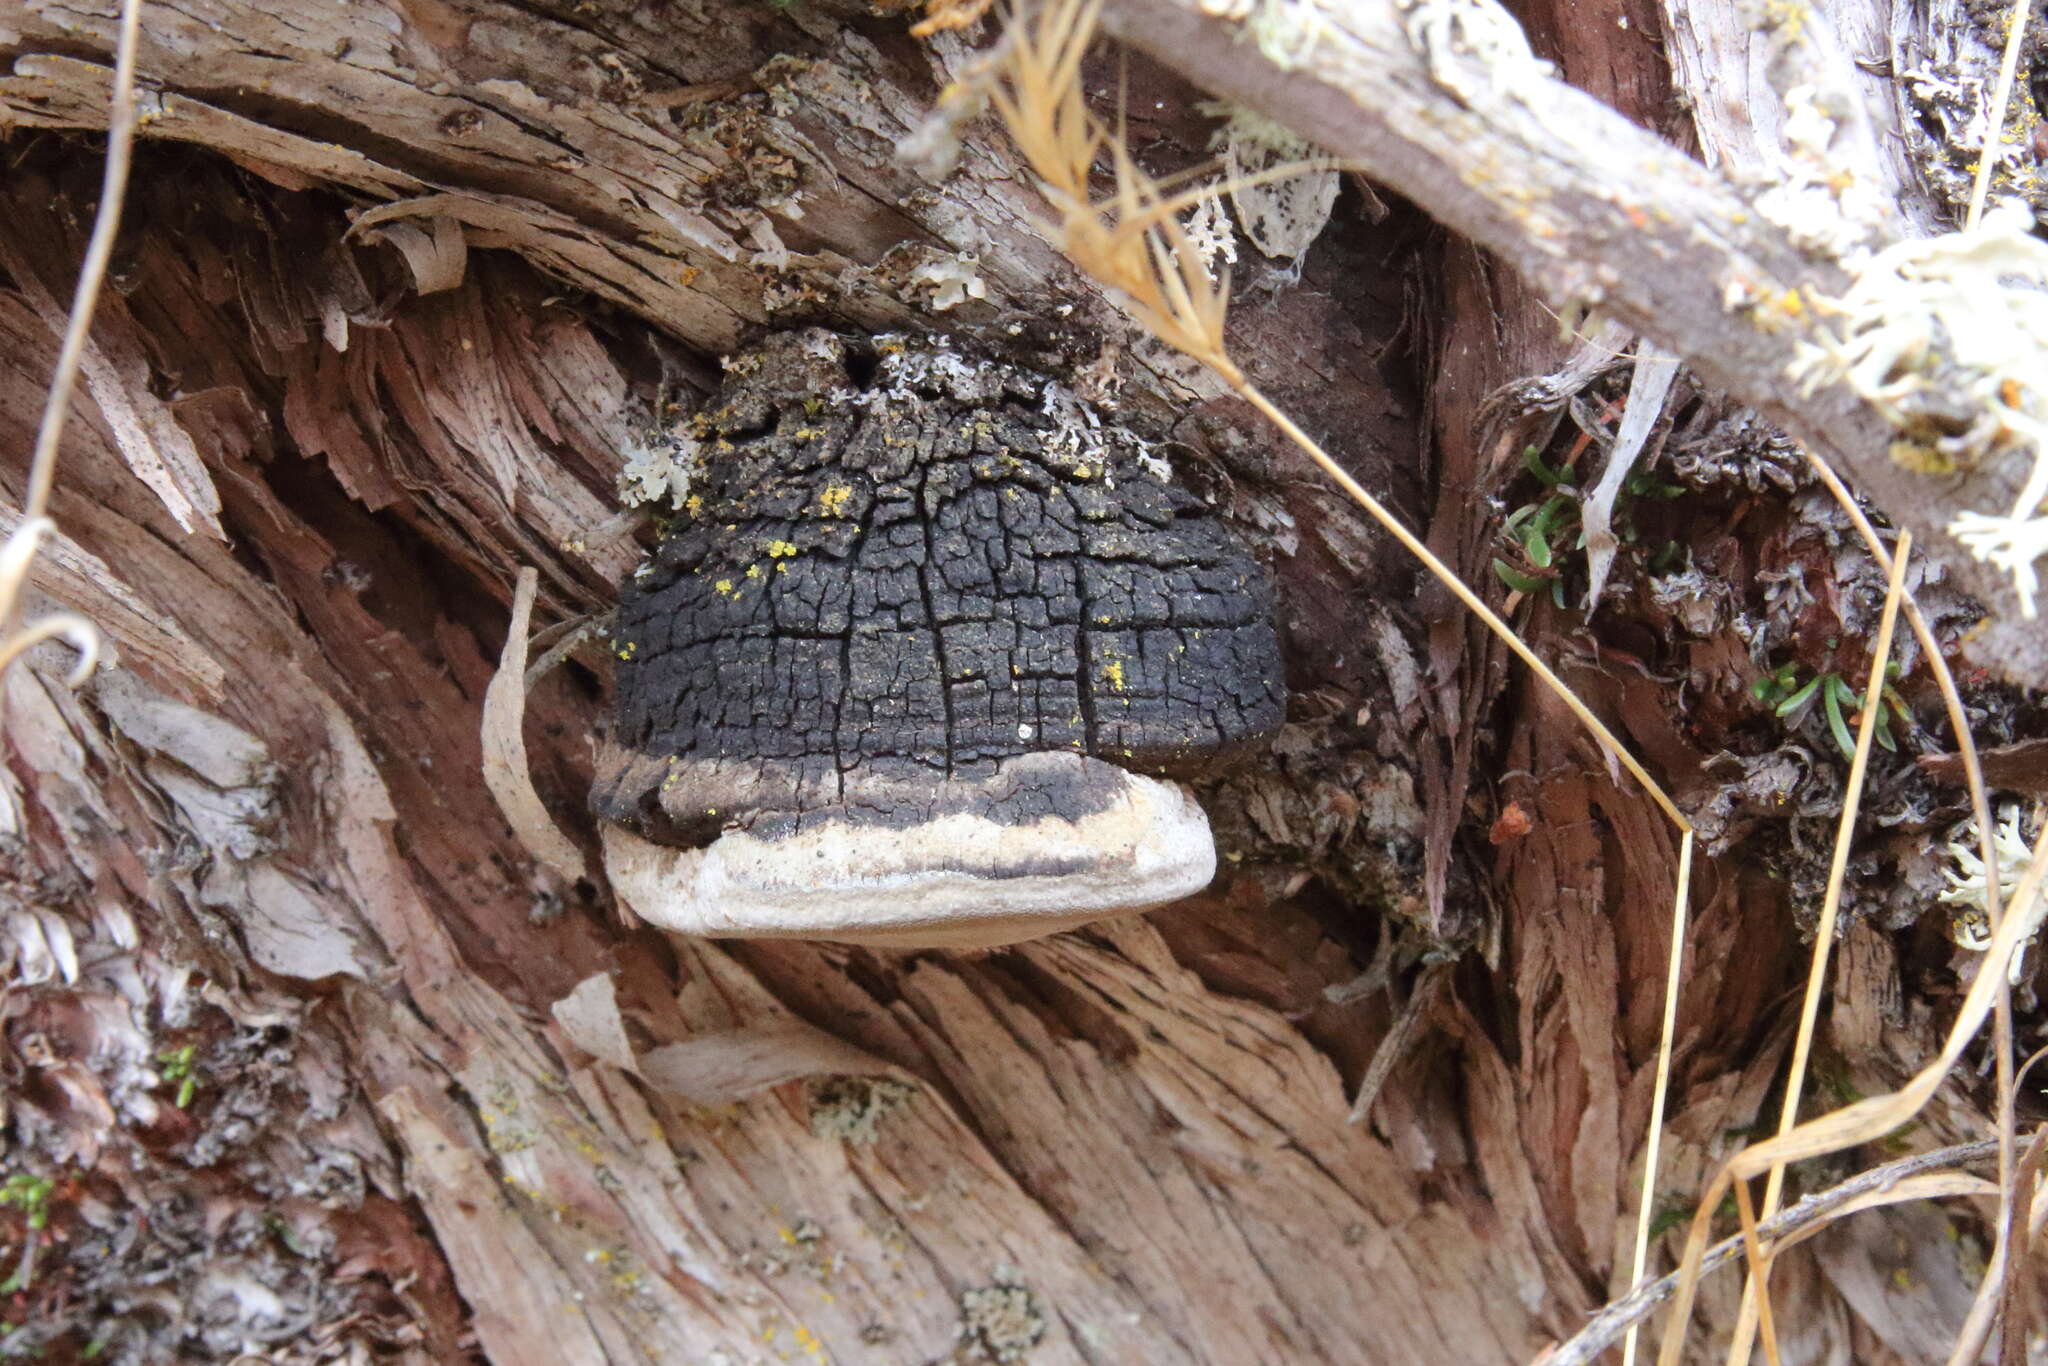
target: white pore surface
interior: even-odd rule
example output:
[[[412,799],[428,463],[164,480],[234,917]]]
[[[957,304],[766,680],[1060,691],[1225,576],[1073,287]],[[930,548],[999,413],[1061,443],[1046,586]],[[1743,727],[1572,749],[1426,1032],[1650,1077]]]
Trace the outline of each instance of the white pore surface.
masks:
[[[992,947],[1038,937],[1099,919],[1146,909],[1201,891],[1215,875],[1214,845],[1206,815],[1180,784],[1125,773],[1122,796],[1103,812],[1076,820],[1048,817],[1023,825],[1001,824],[976,815],[956,814],[906,828],[876,828],[837,818],[819,819],[791,836],[764,839],[733,829],[704,849],[688,851],[659,846],[608,823],[603,830],[606,869],[612,885],[639,917],[671,931],[704,937],[803,938],[899,947]]]

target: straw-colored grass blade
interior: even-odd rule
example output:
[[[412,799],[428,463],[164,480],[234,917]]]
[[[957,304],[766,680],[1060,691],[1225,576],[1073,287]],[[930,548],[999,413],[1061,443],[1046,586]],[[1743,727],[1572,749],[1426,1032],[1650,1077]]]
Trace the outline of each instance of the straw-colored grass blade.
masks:
[[[1598,742],[1645,790],[1680,832],[1681,846],[1653,1113],[1649,1129],[1637,1241],[1636,1278],[1643,1275],[1676,1015],[1694,837],[1690,823],[1661,786],[1560,677],[1494,610],[1294,422],[1255,388],[1229,354],[1224,336],[1230,290],[1227,278],[1212,278],[1193,250],[1177,215],[1195,200],[1193,192],[1172,196],[1137,165],[1124,142],[1088,115],[1079,85],[1080,61],[1092,38],[1100,0],[1051,0],[1012,27],[1010,53],[991,100],[1044,187],[1061,247],[1078,266],[1123,295],[1135,320],[1161,341],[1205,364],[1268,419],[1535,673]],[[1097,201],[1087,190],[1093,162],[1105,152],[1111,165],[1112,193]]]
[[[1781,1136],[1796,1126],[1821,999],[1824,994],[1846,871],[1870,757],[1882,708],[1881,700],[1896,625],[1904,596],[1904,577],[1910,553],[1911,535],[1902,532],[1890,568],[1887,594],[1877,636],[1872,648],[1872,665],[1838,823],[1826,890],[1816,930],[1778,1130]],[[1752,1331],[1760,1324],[1764,1327],[1766,1356],[1775,1366],[1779,1354],[1771,1326],[1767,1260],[1748,1282],[1727,1358],[1731,1366],[1749,1360]],[[1760,1216],[1767,1219],[1778,1211],[1786,1167],[1775,1163],[1768,1174]]]

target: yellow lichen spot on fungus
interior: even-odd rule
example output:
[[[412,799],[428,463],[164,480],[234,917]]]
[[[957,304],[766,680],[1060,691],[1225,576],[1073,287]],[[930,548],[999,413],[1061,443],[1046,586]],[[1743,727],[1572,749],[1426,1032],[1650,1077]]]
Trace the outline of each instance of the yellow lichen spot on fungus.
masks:
[[[1122,661],[1113,659],[1105,664],[1102,671],[1104,678],[1112,690],[1122,693],[1127,685]]]
[[[703,507],[703,498],[698,495],[690,495],[685,500],[685,510],[693,517],[701,514]]]
[[[730,596],[734,590],[734,585],[730,579],[720,579],[714,583],[714,590],[722,596]]]
[[[761,570],[759,564],[753,564],[748,566],[745,576],[749,579],[757,579],[761,577]]]
[[[824,488],[818,495],[818,504],[823,514],[832,517],[843,517],[847,513],[853,492],[850,486],[835,484]]]
[[[798,553],[798,549],[793,543],[781,540],[770,540],[766,546],[766,552],[771,559],[793,557]]]
[[[618,647],[615,653],[617,658],[623,661],[631,661],[637,649],[637,643],[629,641]]]

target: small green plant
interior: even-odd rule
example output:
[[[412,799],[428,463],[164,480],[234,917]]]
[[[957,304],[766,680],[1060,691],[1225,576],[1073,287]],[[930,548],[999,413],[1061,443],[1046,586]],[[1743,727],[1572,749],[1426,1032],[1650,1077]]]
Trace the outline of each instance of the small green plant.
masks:
[[[47,1226],[49,1200],[55,1185],[47,1178],[25,1173],[15,1173],[0,1184],[0,1205],[17,1205],[23,1210],[26,1223],[30,1229],[39,1231]]]
[[[21,1261],[5,1282],[0,1282],[0,1294],[11,1294],[27,1289],[32,1281],[35,1253],[40,1241],[40,1233],[48,1225],[50,1200],[55,1184],[47,1178],[17,1171],[0,1184],[0,1206],[16,1206],[21,1209],[27,1229]]]
[[[1558,608],[1566,606],[1564,583],[1557,563],[1566,554],[1584,549],[1580,491],[1569,482],[1573,471],[1567,466],[1553,467],[1544,460],[1538,447],[1529,444],[1523,451],[1523,466],[1547,491],[1540,499],[1517,508],[1503,523],[1503,531],[1517,542],[1533,573],[1497,557],[1491,562],[1496,575],[1508,588],[1524,593],[1548,591]],[[1686,489],[1658,478],[1652,470],[1644,469],[1629,475],[1616,506],[1617,515],[1627,507],[1628,500],[1639,497],[1666,500],[1683,495]],[[1636,529],[1617,516],[1618,535],[1625,545],[1636,542]],[[1670,560],[1679,548],[1673,542],[1662,548],[1651,565]]]
[[[1772,708],[1775,715],[1797,727],[1817,702],[1822,707],[1830,732],[1845,758],[1854,755],[1855,739],[1848,720],[1863,708],[1863,696],[1837,672],[1822,673],[1801,685],[1796,665],[1787,663],[1754,683],[1750,690],[1754,699]],[[1876,743],[1894,753],[1898,747],[1890,729],[1894,714],[1902,725],[1911,726],[1910,710],[1888,680],[1882,692],[1876,726]],[[1887,680],[1897,677],[1900,668],[1895,660],[1887,666]]]
[[[198,1092],[199,1082],[195,1069],[196,1045],[188,1044],[181,1047],[159,1052],[156,1059],[160,1065],[163,1081],[179,1083],[173,1103],[180,1109],[187,1109]]]
[[[1495,573],[1504,584],[1517,592],[1532,593],[1548,590],[1558,608],[1565,606],[1564,585],[1554,567],[1561,552],[1577,547],[1579,493],[1567,483],[1570,470],[1548,466],[1536,445],[1524,447],[1523,465],[1548,491],[1540,501],[1526,504],[1512,512],[1503,524],[1504,532],[1518,542],[1527,561],[1537,572],[1526,572],[1497,557],[1491,562]]]
[[[1649,1227],[1649,1238],[1654,1240],[1687,1222],[1692,1213],[1692,1204],[1686,1197],[1669,1197],[1659,1201]]]

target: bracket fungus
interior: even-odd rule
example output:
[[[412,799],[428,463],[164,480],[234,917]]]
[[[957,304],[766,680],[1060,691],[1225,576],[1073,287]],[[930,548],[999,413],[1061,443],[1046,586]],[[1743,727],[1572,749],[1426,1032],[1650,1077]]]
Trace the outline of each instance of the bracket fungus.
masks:
[[[1206,815],[1180,783],[1278,727],[1284,703],[1270,576],[1206,504],[1166,482],[1159,461],[1052,380],[885,338],[852,355],[839,337],[814,329],[780,335],[729,363],[720,398],[699,418],[692,486],[650,560],[625,584],[615,626],[615,713],[593,793],[612,885],[642,918],[676,932],[715,937],[797,937],[906,947],[1003,945],[1199,892],[1212,879],[1216,858]]]

